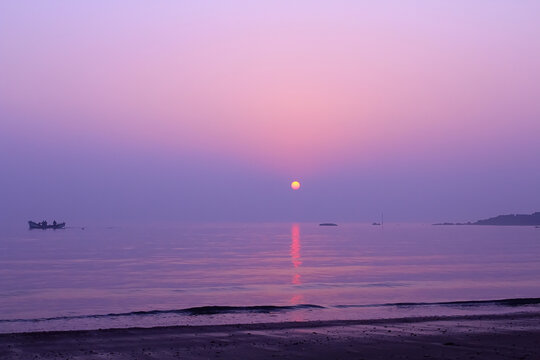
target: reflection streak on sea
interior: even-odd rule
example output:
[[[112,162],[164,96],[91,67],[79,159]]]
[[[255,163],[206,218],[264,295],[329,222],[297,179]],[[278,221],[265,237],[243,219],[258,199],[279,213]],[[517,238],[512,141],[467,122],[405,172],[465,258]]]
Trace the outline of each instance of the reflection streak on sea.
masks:
[[[300,272],[300,267],[302,264],[300,250],[301,252],[300,231],[300,224],[294,223],[291,228],[291,244],[290,249],[291,259],[293,266],[293,271],[294,271],[291,282],[293,286],[298,285],[302,285],[302,281]],[[304,299],[302,294],[294,294],[290,300],[290,303],[295,305],[302,303]]]

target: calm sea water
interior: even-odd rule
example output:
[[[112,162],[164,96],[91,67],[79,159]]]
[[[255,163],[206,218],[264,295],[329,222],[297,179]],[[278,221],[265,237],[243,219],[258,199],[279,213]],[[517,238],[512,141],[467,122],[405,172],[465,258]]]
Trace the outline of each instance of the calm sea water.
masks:
[[[22,228],[0,234],[0,332],[162,325],[380,317],[511,311],[537,309],[540,296],[540,230],[532,227],[447,226],[389,224],[383,227],[363,224],[341,224],[337,227],[322,227],[310,223],[280,224],[186,224],[143,226],[70,228],[63,230],[29,230]],[[515,299],[533,298],[527,301],[470,303],[475,300]],[[440,304],[465,300],[469,303]]]

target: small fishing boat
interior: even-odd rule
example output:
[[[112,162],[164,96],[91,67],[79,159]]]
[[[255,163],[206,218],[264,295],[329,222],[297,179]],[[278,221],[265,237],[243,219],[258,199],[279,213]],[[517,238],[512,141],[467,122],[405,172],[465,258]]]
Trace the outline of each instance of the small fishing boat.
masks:
[[[32,221],[28,221],[29,227],[29,229],[61,229],[65,228],[65,222],[61,223],[55,223],[51,224],[43,223],[44,222],[37,223]]]

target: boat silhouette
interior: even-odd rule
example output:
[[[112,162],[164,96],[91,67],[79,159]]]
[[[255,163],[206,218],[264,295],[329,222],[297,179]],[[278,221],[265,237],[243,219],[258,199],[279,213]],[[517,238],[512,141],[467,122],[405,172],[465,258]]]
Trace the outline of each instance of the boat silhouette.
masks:
[[[38,223],[32,221],[28,221],[29,227],[29,229],[61,229],[65,228],[65,222],[59,223],[47,224],[46,222],[42,222]]]

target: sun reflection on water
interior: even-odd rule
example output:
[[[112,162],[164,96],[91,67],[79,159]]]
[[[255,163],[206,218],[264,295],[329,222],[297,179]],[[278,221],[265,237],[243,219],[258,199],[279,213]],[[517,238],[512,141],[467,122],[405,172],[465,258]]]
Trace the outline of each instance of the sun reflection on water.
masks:
[[[300,255],[301,246],[300,241],[300,229],[299,224],[293,224],[291,230],[291,254],[292,262],[295,268],[298,268],[302,263]]]
[[[294,223],[296,224],[292,224],[291,231],[291,240],[290,253],[294,271],[291,282],[294,285],[301,285],[302,283],[301,274],[299,273],[299,269],[302,264],[300,250],[301,252],[300,233],[300,228],[299,224]],[[290,300],[290,304],[296,305],[304,302],[303,294],[294,294]]]

